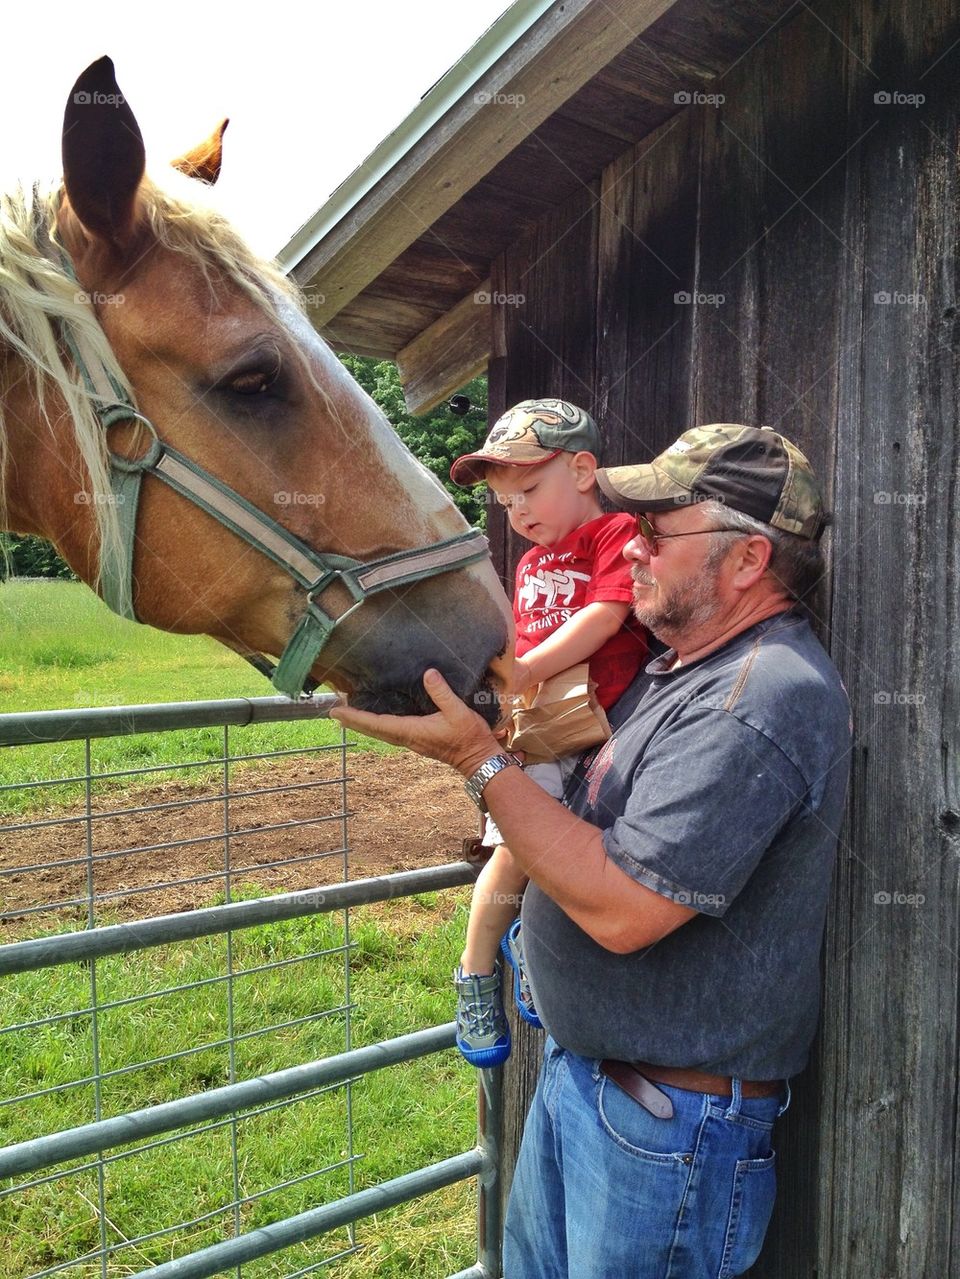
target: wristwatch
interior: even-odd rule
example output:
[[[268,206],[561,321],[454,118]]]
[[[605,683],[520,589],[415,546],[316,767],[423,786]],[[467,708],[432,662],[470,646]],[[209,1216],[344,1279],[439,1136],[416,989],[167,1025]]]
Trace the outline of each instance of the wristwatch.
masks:
[[[509,751],[491,757],[484,761],[479,767],[464,783],[466,791],[483,814],[487,812],[487,805],[483,802],[482,795],[485,787],[494,776],[507,767],[515,766],[522,767],[520,759]]]

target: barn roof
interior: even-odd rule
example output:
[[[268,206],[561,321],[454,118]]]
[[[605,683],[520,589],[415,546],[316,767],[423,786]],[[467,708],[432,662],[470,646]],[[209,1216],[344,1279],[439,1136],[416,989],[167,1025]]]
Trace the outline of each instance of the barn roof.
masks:
[[[419,105],[291,239],[279,259],[304,288],[313,324],[336,349],[397,360],[409,408],[423,413],[486,366],[491,344],[490,267],[496,257],[581,186],[592,183],[616,156],[654,133],[701,95],[718,91],[717,82],[797,5],[793,0],[518,0],[426,95]]]

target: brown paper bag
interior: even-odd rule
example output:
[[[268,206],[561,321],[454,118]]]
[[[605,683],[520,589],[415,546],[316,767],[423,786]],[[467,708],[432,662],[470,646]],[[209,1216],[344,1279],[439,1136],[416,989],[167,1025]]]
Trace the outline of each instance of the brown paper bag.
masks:
[[[531,688],[515,702],[507,743],[510,750],[525,751],[526,763],[546,762],[596,746],[609,738],[611,731],[603,710],[594,696],[595,683],[589,679],[588,663],[581,663]]]

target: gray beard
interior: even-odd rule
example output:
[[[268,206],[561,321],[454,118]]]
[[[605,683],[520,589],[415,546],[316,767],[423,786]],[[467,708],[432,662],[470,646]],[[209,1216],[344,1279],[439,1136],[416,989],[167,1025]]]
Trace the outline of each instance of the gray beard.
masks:
[[[716,590],[716,572],[705,571],[677,587],[667,596],[661,588],[658,601],[642,602],[635,593],[633,609],[636,619],[661,641],[675,648],[686,632],[699,628],[709,622],[719,612],[720,604]]]

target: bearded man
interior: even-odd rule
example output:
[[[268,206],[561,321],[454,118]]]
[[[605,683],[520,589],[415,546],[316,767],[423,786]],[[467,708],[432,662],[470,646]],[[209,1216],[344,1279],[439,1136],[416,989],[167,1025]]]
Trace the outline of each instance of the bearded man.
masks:
[[[760,1251],[775,1197],[774,1123],[789,1103],[789,1079],[805,1066],[819,1011],[819,953],[848,775],[851,729],[846,691],[800,606],[824,572],[819,540],[827,521],[817,481],[799,448],[771,429],[722,424],[690,429],[652,462],[597,471],[599,485],[615,504],[637,514],[637,535],[623,550],[633,567],[635,616],[667,647],[636,679],[609,716],[614,734],[601,748],[583,757],[561,805],[525,777],[480,718],[458,701],[435,670],[423,677],[438,714],[421,719],[375,716],[339,707],[333,715],[349,726],[443,760],[459,770],[531,880],[523,901],[521,978],[548,1033],[543,1070],[525,1128],[505,1225],[504,1274],[507,1279],[721,1279],[748,1271]]]

